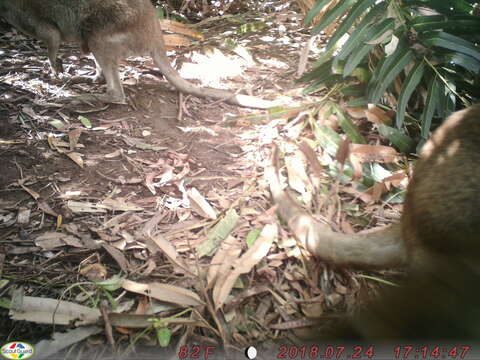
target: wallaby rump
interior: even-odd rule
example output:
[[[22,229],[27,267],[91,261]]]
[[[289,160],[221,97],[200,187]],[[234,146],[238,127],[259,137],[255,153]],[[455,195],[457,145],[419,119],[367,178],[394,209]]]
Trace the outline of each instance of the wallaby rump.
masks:
[[[124,102],[125,96],[119,73],[119,61],[129,56],[140,55],[149,55],[166,78],[180,91],[202,97],[209,97],[222,100],[235,105],[256,108],[267,108],[273,106],[272,102],[246,95],[236,94],[227,91],[207,88],[200,88],[183,79],[171,65],[166,55],[163,37],[155,9],[149,0],[0,0],[0,16],[25,33],[43,41],[47,46],[50,65],[54,73],[62,71],[61,61],[57,57],[59,47],[62,42],[72,42],[80,44],[82,51],[94,54],[97,72],[96,77],[104,76],[107,84],[107,91],[100,99],[111,102]]]

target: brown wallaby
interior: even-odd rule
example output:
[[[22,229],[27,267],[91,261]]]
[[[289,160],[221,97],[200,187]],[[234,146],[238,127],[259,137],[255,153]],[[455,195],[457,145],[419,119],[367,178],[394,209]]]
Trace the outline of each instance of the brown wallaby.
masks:
[[[416,164],[413,177],[409,184],[401,222],[370,233],[351,235],[333,232],[328,226],[314,219],[293,200],[281,187],[277,170],[270,167],[268,177],[273,198],[278,205],[278,213],[284,218],[302,243],[313,255],[335,264],[367,268],[383,268],[404,266],[408,263],[414,267],[428,263],[421,258],[432,254],[438,256],[456,254],[477,257],[480,253],[480,105],[475,105],[451,115],[435,132],[423,148],[420,158]]]
[[[480,105],[475,105],[451,115],[433,134],[423,148],[407,190],[406,198],[400,223],[374,232],[360,235],[350,235],[333,232],[324,224],[318,222],[304,210],[281,188],[277,169],[270,168],[268,176],[273,197],[278,206],[278,211],[302,244],[315,256],[335,264],[369,268],[383,268],[409,265],[410,273],[403,287],[390,291],[352,321],[339,329],[333,336],[368,339],[409,339],[413,340],[480,339],[480,292],[478,285],[480,278]]]
[[[267,108],[273,106],[272,102],[250,96],[232,93],[227,91],[207,88],[200,88],[181,78],[177,71],[173,69],[166,55],[163,37],[155,9],[149,0],[0,0],[0,16],[22,31],[46,43],[48,50],[49,61],[53,72],[58,72],[62,70],[61,62],[56,57],[61,42],[74,42],[80,44],[83,52],[92,52],[95,59],[98,78],[103,74],[107,83],[107,92],[98,98],[108,102],[123,102],[125,97],[118,70],[119,61],[126,57],[136,55],[150,55],[164,76],[180,91],[202,97],[210,97],[223,100],[231,104],[255,108]]]

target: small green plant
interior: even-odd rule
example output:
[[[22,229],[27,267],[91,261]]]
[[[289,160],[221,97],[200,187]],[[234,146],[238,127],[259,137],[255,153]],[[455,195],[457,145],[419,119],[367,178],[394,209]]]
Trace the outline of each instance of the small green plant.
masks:
[[[169,330],[170,321],[190,311],[190,308],[172,316],[163,319],[153,318],[147,320],[152,323],[152,325],[155,330],[158,342],[161,347],[167,347],[170,343],[172,333],[170,329]]]

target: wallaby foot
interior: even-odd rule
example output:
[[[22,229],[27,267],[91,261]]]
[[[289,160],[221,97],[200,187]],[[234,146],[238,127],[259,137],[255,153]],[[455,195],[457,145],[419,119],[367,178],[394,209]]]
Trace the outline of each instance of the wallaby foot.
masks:
[[[127,105],[126,98],[121,98],[113,97],[107,94],[83,94],[81,95],[72,96],[66,97],[61,99],[60,102],[69,103],[67,104],[75,106],[81,105],[85,105],[95,106],[100,103],[103,104],[114,104]]]
[[[52,62],[50,59],[49,62],[51,70],[55,77],[58,77],[59,74],[64,72],[63,63],[61,59],[59,58],[57,58]]]
[[[93,81],[99,83],[106,83],[106,79],[104,75],[103,71],[99,63],[95,57],[94,58],[96,70],[95,74],[93,77]]]
[[[95,75],[94,75],[90,77],[92,82],[95,83],[101,84],[105,84],[106,82],[106,80],[103,74],[103,73],[96,72]]]

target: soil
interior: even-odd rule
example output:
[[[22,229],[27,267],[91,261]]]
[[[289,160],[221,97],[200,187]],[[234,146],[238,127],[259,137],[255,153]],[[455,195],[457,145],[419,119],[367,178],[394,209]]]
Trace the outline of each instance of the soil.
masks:
[[[23,286],[24,295],[75,300],[76,291],[65,294],[65,289],[79,281],[98,281],[119,274],[136,281],[158,281],[186,288],[197,287],[195,278],[182,275],[158,249],[154,250],[145,233],[166,239],[185,260],[207,267],[210,260],[197,259],[193,249],[203,241],[215,222],[187,204],[188,190],[194,188],[209,202],[219,216],[242,202],[242,220],[233,235],[245,235],[274,213],[262,175],[264,166],[269,160],[271,145],[278,137],[277,122],[269,121],[265,111],[239,108],[221,102],[179,95],[155,72],[149,59],[137,58],[123,62],[121,70],[129,104],[81,104],[64,101],[64,96],[104,92],[104,85],[82,80],[93,73],[93,59],[80,56],[77,47],[66,45],[60,49],[66,73],[56,79],[49,71],[44,46],[3,25],[0,47],[0,243],[3,255],[3,278],[9,280],[11,288]],[[234,76],[219,76],[220,69],[200,67],[192,71],[202,75],[200,86],[215,84],[235,91],[241,90],[268,99],[297,90],[294,80],[299,51],[298,44],[306,41],[309,34],[301,29],[301,20],[283,16],[273,28],[239,36],[235,40],[244,45],[256,61],[250,62],[222,48],[225,58],[232,63],[239,63]],[[196,52],[212,54],[209,50],[222,39],[221,32],[237,26],[226,19],[204,29],[208,40],[177,51],[176,63],[189,62],[188,56]],[[46,337],[41,325],[10,320],[4,315],[0,328],[7,329],[0,337],[10,341],[21,339],[33,342]],[[321,289],[351,280],[346,272],[334,273],[326,266],[320,265]],[[278,285],[283,276],[273,265],[260,269],[250,285],[254,289],[259,281]],[[287,25],[291,42],[260,40],[271,35],[281,37],[276,26]],[[241,332],[234,337],[239,343],[252,341],[258,334]],[[277,253],[270,259],[279,265],[289,256]],[[258,305],[257,300],[244,308],[247,312]],[[252,119],[251,115],[260,115],[260,121]],[[268,315],[268,321],[273,321],[276,316]]]

